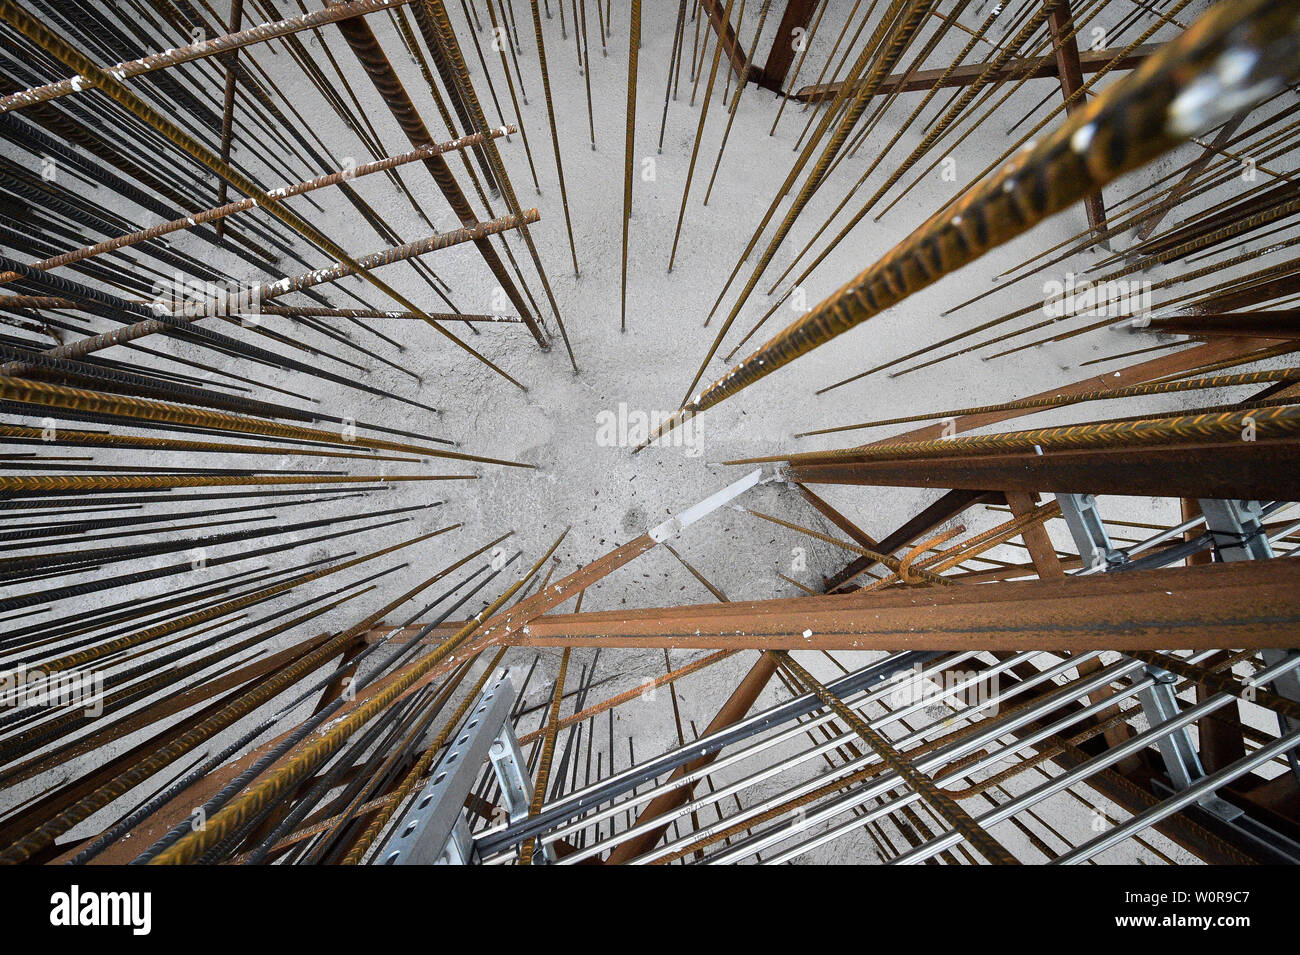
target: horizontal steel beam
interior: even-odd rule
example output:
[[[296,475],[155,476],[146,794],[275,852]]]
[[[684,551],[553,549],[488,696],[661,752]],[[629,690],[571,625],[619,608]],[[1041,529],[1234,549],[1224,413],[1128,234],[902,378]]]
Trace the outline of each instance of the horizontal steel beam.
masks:
[[[919,92],[931,90],[937,82],[941,88],[962,87],[972,84],[988,67],[982,62],[958,67],[950,72],[946,69],[926,70],[888,76],[881,83],[875,95],[887,95],[895,92]],[[1018,58],[1010,60],[995,79],[1020,78],[1028,72],[1028,78],[1059,78],[1057,58],[1053,55],[1034,58]],[[813,102],[829,100],[836,96],[842,87],[842,82],[804,86],[792,95],[795,99]],[[1079,55],[1079,67],[1084,74],[1097,72],[1114,58],[1113,52],[1101,51],[1088,51]],[[1164,44],[1152,43],[1139,46],[1121,60],[1113,69],[1122,70],[1134,69]]]
[[[1174,333],[1191,335],[1197,337],[1229,337],[1238,338],[1249,335],[1259,335],[1277,339],[1300,340],[1300,310],[1238,312],[1203,315],[1178,315],[1152,320],[1144,325],[1134,325],[1131,330],[1152,333]]]
[[[620,648],[938,651],[979,650],[1024,651],[1264,648],[1291,645],[1300,616],[1300,561],[1277,559],[1025,582],[1008,582],[988,587],[903,588],[856,594],[546,616],[532,620],[526,632],[517,632],[507,641],[514,645]]]
[[[1012,491],[1028,491],[1257,500],[1300,500],[1300,439],[1290,438],[1254,442],[1244,435],[1241,441],[1194,443],[1145,448],[1098,448],[1055,450],[1045,454],[1028,451],[1004,451],[993,454],[796,466],[788,470],[788,478],[799,483],[980,489],[994,487]]]

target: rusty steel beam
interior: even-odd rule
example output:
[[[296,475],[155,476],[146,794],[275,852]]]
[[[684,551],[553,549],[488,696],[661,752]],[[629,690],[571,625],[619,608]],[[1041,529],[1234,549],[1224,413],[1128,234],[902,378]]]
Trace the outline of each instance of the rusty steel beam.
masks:
[[[1140,327],[1141,331],[1184,334],[1199,337],[1240,337],[1246,335],[1257,335],[1282,340],[1300,340],[1300,309],[1273,311],[1254,311],[1200,315],[1178,315],[1160,319],[1155,319]]]
[[[1283,438],[1270,441],[1241,441],[1193,442],[1146,448],[1102,448],[1055,450],[1043,455],[1030,449],[972,456],[811,465],[790,468],[789,478],[803,483],[979,489],[998,487],[1006,490],[1258,500],[1300,500],[1300,438]]]
[[[879,550],[879,543],[872,538],[821,497],[807,487],[799,484],[794,485],[804,499],[828,520],[843,532],[851,539],[864,548]]]
[[[1137,231],[1137,236],[1140,241],[1145,241],[1154,233],[1170,210],[1181,201],[1181,197],[1189,191],[1200,177],[1209,163],[1228,143],[1249,112],[1243,110],[1222,125],[1214,138],[1202,151],[1201,155],[1189,165],[1186,172],[1174,186],[1170,188],[1166,197],[1141,224]]]
[[[760,81],[760,85],[778,92],[792,64],[796,50],[794,42],[794,30],[806,30],[819,0],[787,0],[786,8],[776,30],[770,51],[760,74],[766,82]]]
[[[1064,577],[1064,570],[1049,535],[1041,522],[1035,522],[1025,527],[1021,535],[1022,539],[1028,550],[1035,568],[1041,579]],[[1018,518],[1034,512],[1038,502],[1038,496],[1036,492],[1008,491],[1006,498],[1012,514]]]
[[[740,84],[751,81],[774,92],[780,92],[780,81],[774,83],[767,76],[764,70],[752,65],[746,69],[746,54],[732,25],[724,16],[724,4],[718,0],[700,0],[701,6],[707,16],[708,23],[717,35],[718,40],[734,74]]]
[[[1001,502],[1002,496],[999,492],[977,491],[973,493],[966,489],[957,489],[947,493],[874,545],[873,549],[890,554],[977,503]],[[825,590],[830,593],[872,567],[877,561],[862,555],[854,560],[842,570],[825,581]]]
[[[976,81],[987,67],[987,63],[974,63],[951,70],[941,69],[915,71],[910,74],[896,74],[883,78],[875,95],[888,95],[893,93],[928,92],[938,84],[940,88],[965,87]],[[1059,74],[1056,56],[1011,59],[992,79],[998,82],[1010,78],[1058,78]],[[841,82],[805,86],[792,94],[792,98],[815,103],[835,98],[841,87]],[[1088,51],[1079,54],[1078,61],[1081,74],[1096,73],[1115,58],[1113,53]],[[1120,60],[1112,69],[1133,70],[1164,44],[1153,43],[1141,45]]]
[[[1224,291],[1200,300],[1192,307],[1192,311],[1202,315],[1233,311],[1273,300],[1300,294],[1300,271],[1291,270],[1274,277],[1230,287]]]
[[[697,649],[830,650],[1041,651],[1260,648],[1290,645],[1300,618],[1300,606],[1294,598],[1300,583],[1300,561],[1276,559],[1006,583],[985,587],[902,588],[855,594],[544,616],[531,621],[527,632],[517,632],[508,642],[518,646]]]
[[[1063,1],[1053,8],[1049,20],[1050,33],[1054,46],[1054,53],[1062,95],[1066,103],[1067,116],[1086,108],[1086,95],[1077,95],[1083,84],[1083,75],[1075,32],[1074,20],[1068,0]],[[1106,227],[1106,215],[1102,192],[1098,189],[1083,199],[1089,225],[1094,230],[1101,233]]]

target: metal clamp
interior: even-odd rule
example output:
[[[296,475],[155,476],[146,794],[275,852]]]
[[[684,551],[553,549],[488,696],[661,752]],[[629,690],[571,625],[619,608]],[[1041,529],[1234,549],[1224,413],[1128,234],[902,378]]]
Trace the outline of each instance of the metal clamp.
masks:
[[[1113,546],[1097,509],[1095,497],[1091,494],[1057,493],[1056,496],[1064,519],[1078,548],[1083,565],[1092,572],[1105,571],[1124,563],[1129,559],[1124,553]]]
[[[1274,555],[1262,525],[1262,508],[1260,502],[1217,499],[1201,499],[1199,503],[1206,520],[1206,526],[1213,538],[1215,549],[1223,562],[1256,559],[1269,559]]]

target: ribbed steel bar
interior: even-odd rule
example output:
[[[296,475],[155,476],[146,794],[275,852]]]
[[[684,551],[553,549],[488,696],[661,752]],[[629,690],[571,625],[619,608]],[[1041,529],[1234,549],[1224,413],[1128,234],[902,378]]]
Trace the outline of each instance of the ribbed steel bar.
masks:
[[[478,629],[482,620],[494,613],[530,579],[551,555],[563,539],[563,533],[525,577],[520,578],[482,612],[432,652],[402,669],[400,677],[359,705],[311,744],[304,746],[299,754],[288,758],[280,768],[270,773],[263,782],[252,787],[233,800],[212,817],[204,830],[190,832],[152,860],[150,864],[177,864],[192,860],[205,850],[218,842],[289,787],[298,785],[317,766],[372,717],[388,706],[464,642]],[[367,629],[382,616],[382,611],[348,631],[353,637]]]
[[[893,137],[882,149],[878,150],[862,174],[818,230],[795,257],[785,271],[776,280],[767,294],[771,295],[838,215],[896,144],[922,113],[950,76],[974,46],[978,38],[984,35],[1003,11],[1002,6],[995,6],[968,43],[938,78],[910,114],[900,123]],[[766,322],[811,273],[829,252],[824,252],[817,260],[804,269],[790,287],[751,328],[726,357],[729,362],[735,354]]]
[[[1046,47],[1058,65],[1057,74],[1069,90],[1062,89],[1064,99],[1069,105],[1064,107],[1067,113],[1075,111],[1081,106],[1083,83],[1077,56],[1070,60],[1069,51],[1077,47],[1076,35],[1100,8],[1096,5],[1076,16],[1071,17],[1069,0],[1062,0],[1051,7],[1047,21],[1047,33],[1038,49]],[[1032,75],[1024,67],[1012,69],[1007,75],[995,74],[993,85],[982,92],[978,102],[987,104],[983,112],[973,117],[962,134],[947,148],[950,153],[969,138],[979,127],[1028,82]],[[877,222],[893,208],[943,161],[939,156],[874,217]],[[951,124],[935,126],[931,131],[937,133],[934,140],[916,154],[918,160],[945,136],[954,131],[965,118],[955,118]],[[999,99],[990,102],[997,86],[1011,80],[1015,80]],[[1099,232],[1106,230],[1104,218],[1090,227]],[[1122,64],[1127,61],[1116,58],[1110,61],[1111,66]],[[910,163],[905,161],[904,166],[910,169]]]
[[[465,694],[460,704],[409,772],[389,796],[391,806],[395,809],[404,798],[403,791],[407,778],[418,779],[426,775],[425,754],[437,754],[481,692],[488,679],[496,672],[506,652],[504,647],[488,662],[478,680]],[[367,784],[359,790],[342,812],[332,819],[326,836],[321,842],[318,854],[329,848],[332,840],[339,838],[342,829],[349,824],[357,824],[358,814],[365,809],[368,799],[399,766],[397,760],[415,746],[420,736],[413,735],[402,747],[394,751],[389,761],[371,778],[381,782]],[[358,860],[373,841],[374,836],[369,835],[373,828],[376,835],[386,819],[386,809],[380,812],[379,825],[375,826],[373,822],[360,832],[339,861],[344,864],[356,854]],[[466,674],[474,661],[468,661],[461,672]],[[458,680],[451,684],[452,690],[458,686]]]
[[[231,310],[243,315],[256,314],[261,301],[331,282],[356,272],[351,264],[337,263],[329,267],[282,279],[275,283],[258,286],[235,295],[197,302],[185,302],[179,310],[162,302],[161,307],[147,308],[122,300],[115,301],[119,307],[128,307],[131,314],[152,314],[160,317],[144,319],[111,332],[86,337],[65,345],[56,346],[41,354],[42,360],[76,357],[161,332],[197,332],[207,339],[214,334],[192,324],[201,318],[216,316],[234,322]],[[437,234],[422,240],[364,256],[357,265],[363,269],[376,268],[466,242],[476,242],[489,235],[516,228],[530,220],[535,221],[540,217],[533,208],[520,216],[510,216],[478,223],[474,226]],[[405,403],[428,410],[437,410],[419,402],[285,358],[278,358],[279,363],[314,373],[318,377],[350,385],[368,393],[385,394]],[[11,360],[0,366],[0,374],[25,374],[35,369],[31,361]],[[0,255],[0,263],[22,269],[28,279],[35,272]],[[426,321],[433,321],[425,312],[417,315]]]
[[[260,747],[242,761],[244,769],[203,804],[203,812],[210,815],[224,806],[252,781],[327,723],[332,723],[342,710],[353,708],[356,697],[364,699],[393,681],[399,672],[396,668],[410,655],[409,648],[401,648],[378,661],[366,676],[356,676],[361,665],[385,647],[386,641],[380,640],[359,651],[324,680],[334,683],[349,670],[353,673],[353,692],[345,699],[337,696],[317,708],[313,715],[287,733]],[[286,717],[306,699],[318,693],[322,684],[319,680],[314,686],[298,690],[294,699],[281,703],[278,711],[251,728],[211,761],[208,768],[218,765]],[[190,828],[186,821],[168,831],[144,851],[131,859],[133,865],[149,862],[177,843]],[[408,600],[494,545],[495,541],[452,563],[403,595]],[[167,795],[140,809],[109,834],[114,837],[121,835],[178,793],[174,786]],[[485,566],[447,590],[422,609],[415,611],[409,621],[426,614],[484,571]],[[256,824],[263,816],[264,810],[278,805],[274,799],[217,844],[229,850],[248,824]],[[467,599],[498,574],[493,571],[461,600]],[[400,598],[385,609],[392,610],[405,601]],[[351,632],[356,647],[356,627]]]
[[[412,2],[412,0],[349,0],[343,3],[307,14],[271,22],[136,59],[117,63],[108,68],[118,79],[128,79],[196,60],[219,55],[251,45],[334,22]],[[79,74],[67,79],[0,97],[0,114],[93,88],[92,78]]]
[[[334,308],[314,306],[293,306],[261,305],[258,310],[258,314],[264,315],[296,317],[300,316],[420,320],[422,316],[409,312],[372,309]],[[512,315],[458,313],[428,313],[437,320],[485,323],[521,323],[521,318]]]
[[[209,150],[145,103],[118,80],[76,50],[11,0],[0,0],[0,18],[69,67],[86,76],[117,104],[156,130],[172,143],[240,191],[264,205],[272,215],[341,263],[350,267],[371,284],[410,311],[421,312],[417,306],[357,263],[339,246],[296,214],[270,199],[255,183],[223,162]],[[428,325],[520,388],[524,387],[490,361],[430,319]],[[370,32],[360,19],[338,21],[341,29],[360,27],[366,33]],[[427,165],[442,162],[438,156],[426,160]],[[426,136],[423,142],[413,142],[417,147],[433,140]],[[509,291],[513,284],[503,285]]]
[[[533,17],[543,91],[546,105],[561,196],[561,202],[570,246],[575,278],[579,277],[580,273],[567,196],[567,189],[563,170],[561,152],[555,118],[555,112],[546,57],[544,40],[538,0],[529,0]]]
[[[1169,11],[1158,13],[1154,23],[1116,54],[1086,81],[1064,96],[1063,102],[1055,107],[1026,133],[1004,151],[1000,156],[974,177],[973,181],[977,181],[988,175],[1057,117],[1080,107],[1095,84],[1113,69],[1121,66],[1130,55],[1154,35],[1157,30],[1180,12],[1188,5],[1189,0],[1178,0]],[[1104,219],[1101,223],[1089,223],[1095,229],[1105,229]],[[1070,40],[1082,24],[1069,29]]]
[[[691,159],[689,163],[668,266],[668,271],[672,272],[686,209],[695,166],[698,158],[698,154],[722,52],[721,37],[716,46],[693,145]],[[729,23],[730,14],[734,0],[728,0],[721,15],[724,23]]]
[[[403,403],[429,411],[437,410],[415,399],[397,395],[356,379],[347,377],[230,337],[209,328],[186,323],[168,309],[156,310],[96,288],[80,284],[50,273],[38,271],[9,256],[0,254],[0,269],[19,272],[27,284],[43,292],[75,297],[82,302],[81,309],[128,325],[119,332],[126,334],[131,327],[128,316],[159,324],[140,327],[139,334],[149,334],[166,328],[185,337],[198,338],[205,346],[255,360],[272,367],[287,368],[371,394],[389,396]],[[187,305],[187,311],[198,312],[227,308],[232,297],[228,294],[207,303],[205,310]],[[310,350],[298,343],[289,342],[304,351]],[[9,364],[11,370],[24,366]],[[106,339],[91,336],[100,342]],[[240,301],[237,293],[233,300]]]
[[[219,58],[225,73],[220,138],[220,146],[219,157],[223,163],[230,163],[233,143],[238,69],[238,49],[236,48],[225,53]],[[238,30],[243,17],[243,0],[231,0],[229,26],[233,30]],[[228,199],[228,184],[224,179],[217,182],[217,205],[225,205]],[[215,227],[219,236],[224,237],[225,223],[219,220]]]
[[[856,71],[866,70],[869,51],[882,50],[871,65],[865,81],[845,107],[843,116],[764,251],[685,392],[683,404],[687,402],[747,299],[795,221],[824,181],[829,167],[860,118],[881,80],[901,56],[914,37],[928,7],[928,0],[906,0],[893,0],[855,66]],[[828,125],[833,110],[828,110],[819,134],[811,140],[786,181],[791,185],[782,187],[782,194],[790,188]],[[707,325],[731,282],[729,278],[705,321]],[[756,238],[765,227],[775,209],[774,203],[756,233]]]
[[[795,162],[763,215],[719,293],[705,320],[706,327],[710,322],[743,264],[756,247],[763,233],[772,220],[781,201],[789,194],[816,150],[817,145],[842,113],[853,106],[849,94],[869,68],[876,44],[868,41],[863,47],[850,70],[847,80],[823,115],[808,143],[800,147],[802,136],[795,147],[799,152]],[[901,8],[901,0],[891,0],[889,13],[883,15],[873,38],[878,42],[882,31],[886,30]],[[843,26],[846,31],[857,8],[857,3]],[[810,116],[806,133],[815,117]],[[720,338],[712,345],[715,352]],[[864,16],[863,27],[867,23]]]
[[[821,24],[825,13],[829,6],[826,0],[816,0],[817,4],[816,14],[809,28],[802,38],[803,45],[800,51],[799,59],[794,68],[793,74],[785,92],[781,96],[781,102],[768,135],[773,136],[780,119],[791,97],[791,91],[795,89],[804,63]],[[781,42],[779,35],[775,42]]]
[[[727,463],[744,464],[786,461],[799,465],[848,461],[895,460],[923,457],[959,457],[997,450],[1042,448],[1042,453],[1057,449],[1099,447],[1148,447],[1156,444],[1231,439],[1250,433],[1253,440],[1285,439],[1300,430],[1300,406],[1284,406],[1205,414],[1179,415],[1156,418],[1124,419],[1096,424],[1070,425],[988,435],[965,435],[931,441],[906,442],[760,458],[739,459]]]
[[[0,492],[13,493],[118,490],[147,490],[201,487],[268,486],[344,483],[388,483],[392,482],[478,479],[476,475],[277,475],[237,476],[209,475],[203,476],[172,475],[44,476],[0,476]]]
[[[736,94],[730,103],[728,120],[702,204],[707,206],[726,147],[732,127],[739,108],[739,104],[743,93],[748,84],[747,79],[742,79],[737,88]],[[771,0],[763,0],[753,39],[746,54],[742,77],[748,77],[758,42],[768,15]]]
[[[507,24],[498,22],[493,0],[487,0],[486,4],[494,37],[494,44],[500,55],[502,70],[505,76],[515,116],[515,122],[518,127],[524,147],[525,154],[536,192],[541,196],[541,190],[519,103],[519,98],[506,55],[507,46],[514,55],[514,46],[511,42]],[[526,104],[526,94],[524,98]]]
[[[243,717],[290,686],[334,656],[385,615],[408,600],[422,588],[417,586],[416,590],[407,592],[352,628],[332,638],[310,653],[206,719],[192,726],[177,738],[138,760],[108,783],[99,787],[56,815],[0,853],[0,863],[11,864],[23,861],[52,844],[57,837],[168,765],[180,758],[224,727]],[[425,538],[417,538],[396,546],[401,547]]]
[[[143,399],[138,399],[27,380],[0,376],[0,399],[20,401],[56,408],[68,408],[178,424],[195,425],[223,430],[307,440],[336,445],[365,447],[424,455],[532,468],[531,465],[369,438],[281,424],[242,416]]]
[[[126,671],[121,671],[104,680],[104,687],[122,684],[150,671],[165,670],[146,680],[133,683],[102,699],[102,712],[111,713],[158,689],[172,685],[211,664],[269,639],[300,624],[302,620],[294,620],[268,631],[259,629],[275,618],[298,610],[321,597],[314,598],[242,625],[236,629],[192,643],[182,650],[157,655],[158,646],[150,646],[146,652],[155,654],[153,658]],[[8,738],[0,749],[0,759],[7,763],[41,749],[41,762],[14,768],[6,773],[5,782],[11,783],[36,774],[50,763],[43,749],[52,741],[80,728],[100,714],[89,714],[75,708],[34,727],[25,726],[16,738]],[[200,615],[193,614],[166,630],[156,627],[136,635],[132,646],[155,642],[162,636],[190,627],[197,621],[215,619],[232,612],[225,603]],[[259,591],[241,598],[239,608],[257,605],[311,578],[298,578],[273,593]],[[80,662],[76,666],[121,650],[123,640],[102,644],[76,657]],[[195,659],[196,651],[225,641],[242,631],[258,629],[257,633],[237,643],[225,643],[220,651],[206,659]],[[355,585],[349,584],[323,597],[331,597]],[[84,740],[74,743],[74,750],[84,751]],[[368,578],[362,583],[391,572],[390,568]],[[354,592],[347,601],[361,595]],[[317,609],[308,619],[323,611]],[[375,588],[367,585],[363,593]]]
[[[435,53],[435,63],[445,62],[439,69],[459,88],[480,131],[488,129],[487,123],[467,71],[454,30],[441,0],[423,0],[415,8],[416,18]],[[561,334],[574,375],[579,371],[562,315],[533,238],[525,221],[519,231],[529,252]],[[512,214],[518,217],[524,214],[495,142],[489,139],[484,146],[490,167]]]
[[[247,767],[204,804],[204,811],[211,813],[223,806],[249,783],[350,703],[337,698],[316,711],[311,718],[255,752],[256,759],[246,758]],[[318,682],[298,693],[295,699],[281,705],[281,709],[250,729],[198,771],[150,803],[143,806],[106,835],[112,839],[123,835],[148,815],[156,811],[203,775],[246,746],[292,712],[294,708],[319,690],[323,684]],[[513,534],[508,533],[455,561],[405,595],[408,599],[456,570]],[[144,852],[132,859],[134,864],[147,862],[172,845],[188,830],[188,823],[173,828]],[[390,684],[394,676],[383,676],[409,654],[400,650],[380,662],[372,674],[362,680],[362,691],[381,680]],[[426,607],[417,611],[411,620],[423,615],[489,568],[483,567],[452,587]],[[378,652],[388,641],[380,640],[372,643],[353,657],[347,667],[355,674],[366,658]],[[494,571],[461,598],[461,602],[470,598],[501,571]],[[335,681],[344,673],[340,670],[326,677],[326,681]],[[391,611],[405,601],[401,600],[389,605],[383,612]],[[444,617],[455,610],[454,606],[444,612]],[[367,620],[374,622],[376,614]]]
[[[890,425],[1012,410],[1037,410],[1093,401],[1124,398],[1275,382],[1287,382],[1300,380],[1300,368],[1281,369],[1165,382],[1147,383],[1109,390],[1093,390],[1064,395],[1021,399],[1001,403],[877,420],[804,432],[794,435],[800,437]]]
[[[564,695],[563,691],[571,652],[567,647],[561,654],[558,672],[554,682],[552,698],[548,714],[529,812],[530,817],[539,814],[546,798],[546,793],[559,726],[559,714]],[[526,838],[521,846],[519,861],[521,865],[532,865],[536,845],[536,837]],[[639,7],[638,0],[632,1]]]
[[[739,508],[744,512],[758,518],[790,529],[868,558],[873,562],[880,563],[896,573],[903,574],[906,570],[899,560],[889,555],[870,548],[866,548],[854,543],[843,541],[821,533],[813,529],[801,526],[770,515],[744,508]],[[929,572],[915,568],[910,571],[917,577],[930,584],[949,585],[951,581]]]
[[[622,215],[622,248],[621,263],[620,330],[626,333],[628,242],[632,204],[638,63],[641,34],[641,0],[632,0],[630,16],[626,109],[623,204]]]
[[[591,85],[590,50],[587,27],[586,0],[582,0],[579,8],[578,0],[574,0],[574,13],[575,21],[580,21],[580,32],[576,33],[576,41],[579,51],[579,66],[584,78],[587,102],[589,123],[589,131],[592,149],[595,150],[596,146],[594,127],[594,109],[592,101]]]
[[[44,271],[68,265],[97,255],[131,246],[259,207],[256,199],[246,198],[133,232],[117,236],[96,244],[31,263],[29,268]],[[515,132],[514,126],[505,126],[485,134],[475,133],[451,142],[430,145],[402,154],[278,188],[268,193],[272,200],[278,202],[285,199],[427,158],[432,155],[463,149],[481,142],[484,137],[497,137]],[[0,272],[0,284],[16,281],[22,277],[17,271]]]
[[[1219,106],[1231,96],[1247,102],[1261,99],[1295,76],[1298,69],[1300,3],[1248,1],[1212,7],[1194,26],[1125,78],[1113,84],[1055,131],[946,211],[936,214],[884,257],[686,403],[637,450],[701,412],[859,324],[1030,228],[1130,169],[1138,167],[1223,119]],[[1253,68],[1231,84],[1219,75],[1218,63],[1239,51],[1250,58]],[[1207,87],[1220,93],[1206,98]]]
[[[185,551],[205,552],[223,545],[316,528],[358,520],[383,517],[429,508],[431,504],[417,504],[339,518],[325,518],[288,524],[275,523],[256,529],[244,529],[194,538],[172,537],[163,541],[35,554],[28,554],[0,559],[0,580],[6,581],[25,576],[32,572],[72,565],[74,573],[76,564],[106,566],[118,561]],[[205,527],[220,526],[220,522],[194,526]],[[250,519],[230,523],[245,523]]]

